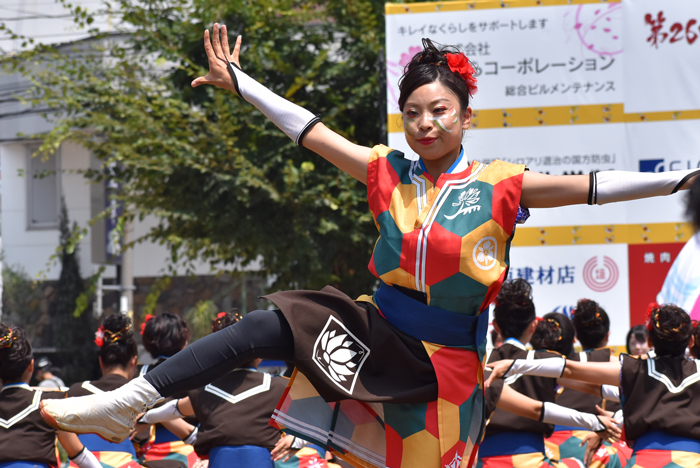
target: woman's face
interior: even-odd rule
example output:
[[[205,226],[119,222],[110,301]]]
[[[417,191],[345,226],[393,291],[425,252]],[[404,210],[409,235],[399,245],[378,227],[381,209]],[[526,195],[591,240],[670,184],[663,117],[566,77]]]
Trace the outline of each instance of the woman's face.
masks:
[[[644,340],[638,340],[635,334],[631,334],[629,341],[629,347],[631,355],[640,355],[648,353],[650,349],[646,339]]]
[[[459,151],[462,138],[462,131],[469,128],[471,116],[471,107],[461,111],[459,100],[449,89],[439,82],[434,82],[422,86],[413,91],[405,102],[402,115],[406,139],[411,149],[424,159],[429,160],[436,160]]]

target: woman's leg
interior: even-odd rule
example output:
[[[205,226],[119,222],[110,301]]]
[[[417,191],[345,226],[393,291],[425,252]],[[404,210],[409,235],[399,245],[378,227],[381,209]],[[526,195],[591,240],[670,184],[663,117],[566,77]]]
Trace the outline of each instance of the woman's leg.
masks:
[[[57,429],[79,433],[95,433],[109,441],[120,442],[126,439],[136,417],[163,397],[203,386],[229,372],[244,363],[258,357],[293,361],[294,347],[292,331],[280,311],[254,311],[232,326],[199,340],[164,362],[143,377],[135,378],[118,389],[100,394],[64,399],[44,399],[40,405],[41,415],[48,424]]]
[[[237,323],[215,333],[209,335],[193,343],[146,374],[145,379],[164,397],[201,387],[225,375],[242,364],[257,358],[266,358],[287,361],[293,361],[294,345],[291,328],[279,310],[267,311],[260,310],[249,313]]]

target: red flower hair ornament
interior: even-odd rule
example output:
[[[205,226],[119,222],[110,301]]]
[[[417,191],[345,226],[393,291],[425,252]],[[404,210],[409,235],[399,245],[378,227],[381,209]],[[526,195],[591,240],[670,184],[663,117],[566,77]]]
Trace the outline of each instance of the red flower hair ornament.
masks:
[[[653,302],[649,304],[648,309],[646,315],[646,327],[649,332],[653,329],[653,321],[652,323],[653,318],[652,316],[654,312],[658,310],[660,307],[659,303]],[[658,316],[654,318],[657,322],[657,327],[659,326],[658,321]]]
[[[143,335],[145,330],[146,323],[153,319],[154,317],[154,316],[150,314],[146,314],[142,323],[141,326],[140,334]]]
[[[104,326],[100,325],[95,334],[95,339],[94,341],[97,346],[101,348],[104,344]]]
[[[463,78],[467,85],[469,93],[471,96],[475,95],[478,90],[477,85],[477,80],[475,76],[475,71],[468,58],[462,53],[452,54],[454,53],[446,53],[445,56],[450,70],[459,74]]]

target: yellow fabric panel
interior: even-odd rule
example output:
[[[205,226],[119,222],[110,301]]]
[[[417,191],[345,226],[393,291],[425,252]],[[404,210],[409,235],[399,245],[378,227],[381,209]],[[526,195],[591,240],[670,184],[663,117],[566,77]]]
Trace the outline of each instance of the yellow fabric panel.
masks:
[[[436,438],[426,430],[422,430],[404,439],[403,444],[403,450],[401,468],[441,468],[440,448],[438,439]]]
[[[412,184],[398,184],[392,194],[392,200],[389,209],[392,217],[397,226],[402,233],[406,234],[415,230],[416,217],[418,217],[417,198],[417,187]]]
[[[462,251],[460,261],[460,272],[485,285],[489,286],[498,280],[505,269],[506,242],[509,236],[506,233],[493,219],[491,219],[462,238]],[[492,268],[485,270],[477,267],[473,258],[474,250],[477,243],[486,237],[493,237],[497,240],[496,257],[498,261]]]

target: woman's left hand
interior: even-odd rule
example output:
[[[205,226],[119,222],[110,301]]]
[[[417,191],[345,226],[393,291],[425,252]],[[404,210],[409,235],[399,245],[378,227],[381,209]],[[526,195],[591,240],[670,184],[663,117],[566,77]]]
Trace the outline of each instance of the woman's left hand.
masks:
[[[209,84],[236,92],[234,83],[228,68],[227,60],[234,64],[240,68],[239,56],[242,39],[240,35],[237,37],[233,52],[230,52],[227,33],[227,29],[225,25],[220,28],[218,23],[213,25],[212,38],[210,39],[209,29],[204,31],[204,45],[208,60],[209,68],[209,72],[206,76],[196,78],[192,83],[193,88],[205,84]]]
[[[298,450],[292,449],[291,446],[295,438],[295,437],[291,435],[287,435],[280,438],[271,452],[273,462],[274,461],[281,461],[285,462],[295,454],[296,454]]]

